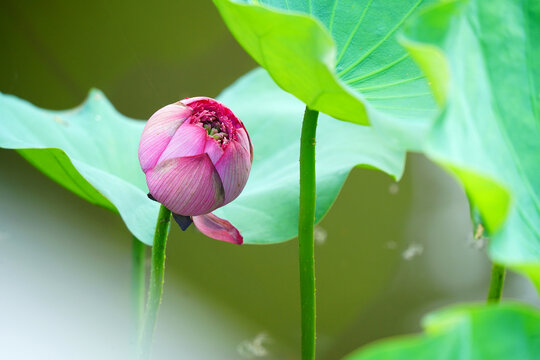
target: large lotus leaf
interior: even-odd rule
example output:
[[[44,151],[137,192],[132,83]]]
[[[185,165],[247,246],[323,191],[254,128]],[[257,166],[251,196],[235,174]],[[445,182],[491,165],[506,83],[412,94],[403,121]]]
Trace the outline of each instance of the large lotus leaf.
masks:
[[[293,96],[280,89],[263,69],[257,69],[235,83],[220,95],[219,99],[228,105],[244,122],[251,136],[254,147],[254,160],[252,170],[246,187],[238,199],[217,211],[216,214],[229,220],[240,229],[248,242],[261,243],[272,243],[286,240],[296,236],[298,223],[299,173],[299,156],[301,125],[305,105]],[[319,221],[330,208],[351,169],[358,164],[369,167],[380,169],[396,177],[401,176],[405,159],[403,150],[394,148],[372,128],[339,121],[321,113],[317,130],[316,164],[317,186],[316,221]]]
[[[490,254],[494,261],[508,265],[529,274],[538,286],[540,282],[540,62],[540,4],[533,1],[499,0],[487,1],[472,0],[445,2],[430,9],[412,20],[405,29],[403,43],[423,68],[433,84],[436,96],[446,107],[433,128],[424,150],[432,158],[455,173],[463,183],[470,198],[479,209],[493,238],[490,247]]]
[[[348,356],[343,360],[398,360],[402,359],[429,360],[453,360],[457,359],[478,360],[506,360],[510,359],[531,360],[540,358],[540,312],[535,308],[515,303],[508,303],[497,305],[480,305],[456,306],[440,310],[427,316],[423,323],[425,330],[425,335],[401,337],[376,343],[368,346]]]
[[[100,91],[92,90],[83,106],[67,111],[51,111],[38,108],[25,101],[9,95],[0,95],[0,147],[17,149],[28,161],[57,182],[88,201],[119,213],[131,232],[145,243],[151,245],[159,206],[146,198],[147,190],[144,175],[141,171],[138,163],[137,152],[138,143],[144,123],[130,119],[118,113]]]
[[[82,107],[67,111],[51,111],[40,109],[13,96],[0,95],[0,146],[19,150],[31,163],[62,185],[87,200],[119,213],[132,233],[147,244],[151,244],[159,205],[147,198],[147,187],[137,159],[137,149],[144,122],[129,119],[118,113],[100,92],[94,90]],[[251,176],[245,189],[238,199],[216,212],[238,227],[244,237],[245,243],[273,243],[287,240],[297,235],[299,180],[298,168],[300,127],[304,105],[294,97],[279,89],[263,70],[259,69],[247,75],[229,88],[220,97],[244,122],[251,136],[255,153]],[[403,170],[404,153],[389,146],[370,128],[341,122],[321,115],[318,142],[317,168],[318,176],[317,220],[321,219],[333,203],[351,168],[358,164],[378,168],[398,178]]]
[[[433,116],[436,107],[426,79],[420,70],[404,49],[397,43],[395,35],[407,18],[432,0],[402,0],[398,1],[376,0],[235,0],[214,0],[229,29],[239,42],[254,59],[267,70],[279,86],[299,98],[311,108],[325,113],[342,120],[363,124],[372,123],[393,133],[386,141],[407,142],[408,147],[418,143],[401,136],[403,128],[415,128],[416,140],[421,139],[429,124],[427,120]]]

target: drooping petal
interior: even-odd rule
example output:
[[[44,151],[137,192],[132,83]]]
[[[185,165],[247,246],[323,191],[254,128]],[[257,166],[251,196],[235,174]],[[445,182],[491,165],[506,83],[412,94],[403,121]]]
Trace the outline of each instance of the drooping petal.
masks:
[[[225,192],[225,205],[235,199],[240,193],[247,182],[251,166],[251,160],[250,155],[238,141],[232,141],[227,146],[222,157],[215,165],[217,171],[221,179]]]
[[[204,151],[208,154],[213,163],[216,164],[219,160],[223,154],[224,152],[218,141],[210,137],[207,137],[206,143]]]
[[[163,161],[174,158],[179,157],[193,156],[203,154],[206,142],[207,134],[205,129],[199,126],[186,123],[179,127],[170,141],[167,147],[163,152],[158,160],[158,164]]]
[[[222,219],[211,213],[207,214],[193,217],[193,222],[197,228],[204,234],[209,237],[219,240],[237,244],[243,244],[243,238],[239,232],[229,221]]]
[[[240,128],[236,129],[236,133],[238,138],[238,140],[245,150],[249,152],[251,161],[253,160],[253,148],[248,134],[244,127],[243,126]]]
[[[143,173],[152,168],[156,165],[159,158],[169,143],[172,137],[180,125],[191,115],[192,109],[180,103],[176,103],[165,106],[152,115],[146,124],[141,136],[138,153],[141,166]]]
[[[224,199],[224,189],[218,174],[208,155],[204,153],[196,156],[175,158],[160,162],[157,166],[146,173],[146,179],[150,192],[154,198],[175,213],[187,216],[200,215],[208,213],[223,205]]]

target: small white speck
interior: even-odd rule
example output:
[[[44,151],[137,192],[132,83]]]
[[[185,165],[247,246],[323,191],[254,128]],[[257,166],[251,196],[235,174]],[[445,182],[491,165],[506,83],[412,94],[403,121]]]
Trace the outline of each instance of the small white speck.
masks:
[[[485,230],[482,224],[479,223],[476,228],[474,234],[468,238],[467,245],[476,250],[482,250],[486,247],[489,242],[489,238],[483,235]]]
[[[388,190],[391,195],[395,195],[396,194],[399,192],[399,185],[397,183],[393,183],[389,186]]]
[[[475,234],[470,233],[470,235],[467,240],[467,246],[468,246],[473,249],[478,251],[482,250],[486,248],[489,242],[489,238],[483,236],[483,232],[479,232],[477,230]]]
[[[94,100],[98,101],[102,99],[102,95],[100,93],[96,93],[94,96]]]
[[[489,239],[484,237],[477,239],[471,239],[468,244],[469,246],[475,250],[479,250],[478,251],[485,249],[489,241]]]
[[[314,241],[317,245],[321,245],[325,243],[327,239],[328,234],[326,230],[322,227],[318,225],[314,227]]]
[[[253,339],[249,340],[245,340],[240,343],[237,347],[237,352],[243,357],[248,359],[266,357],[269,353],[269,352],[264,345],[266,343],[271,343],[272,339],[264,332],[257,334]]]
[[[412,243],[403,251],[402,256],[403,259],[408,261],[413,259],[413,258],[418,256],[422,254],[424,249],[423,245],[416,243]]]
[[[386,244],[386,248],[390,250],[394,250],[397,249],[397,242],[395,241],[388,241]]]

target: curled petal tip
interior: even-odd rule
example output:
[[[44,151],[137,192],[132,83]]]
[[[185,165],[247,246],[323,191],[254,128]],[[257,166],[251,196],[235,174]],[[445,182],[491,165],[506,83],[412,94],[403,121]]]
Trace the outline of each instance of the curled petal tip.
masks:
[[[240,245],[243,244],[243,238],[238,230],[227,220],[220,218],[210,212],[209,214],[193,216],[193,222],[199,231],[200,231],[207,236],[214,239],[228,242]]]

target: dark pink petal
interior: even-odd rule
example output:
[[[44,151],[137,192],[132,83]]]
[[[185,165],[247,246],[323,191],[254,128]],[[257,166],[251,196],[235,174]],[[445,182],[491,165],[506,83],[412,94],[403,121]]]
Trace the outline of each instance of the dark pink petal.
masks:
[[[146,179],[150,192],[154,198],[175,213],[187,216],[200,215],[208,213],[223,205],[224,201],[224,189],[218,174],[207,153],[195,156],[175,158],[160,162],[157,166],[146,173]]]
[[[204,152],[206,152],[209,156],[213,163],[216,164],[219,160],[223,154],[224,152],[218,141],[217,141],[209,136],[207,138],[205,147]]]
[[[152,168],[156,165],[159,158],[169,143],[174,134],[180,125],[190,116],[192,112],[191,108],[187,107],[181,103],[176,103],[165,106],[152,115],[146,124],[141,136],[138,153],[141,166],[143,173]]]
[[[191,108],[196,112],[202,110],[211,110],[216,111],[220,119],[222,121],[224,116],[226,118],[231,122],[232,127],[236,128],[242,126],[241,122],[234,114],[230,109],[220,102],[214,99],[207,97],[193,97],[191,98],[184,99],[180,101],[185,105]]]
[[[253,156],[253,150],[251,142],[248,134],[244,127],[243,127],[236,129],[238,140],[243,147],[250,153],[250,158],[252,162]]]
[[[195,225],[202,233],[211,238],[232,243],[239,244],[243,244],[243,238],[239,232],[229,221],[220,218],[215,215],[210,213],[211,214],[202,215],[193,217],[193,221]]]
[[[216,100],[212,98],[206,97],[190,97],[192,98],[187,98],[180,101],[182,103],[187,106],[192,106],[196,103],[201,102],[209,102],[207,103],[222,105],[221,103]]]
[[[225,205],[235,199],[242,191],[248,179],[251,166],[251,160],[250,155],[238,141],[231,141],[227,146],[222,157],[215,165],[215,167],[221,179],[225,192]]]
[[[193,156],[203,154],[206,142],[207,134],[206,130],[199,126],[185,123],[181,126],[180,126],[170,141],[167,147],[163,152],[158,160],[158,164],[163,161],[178,157]]]

